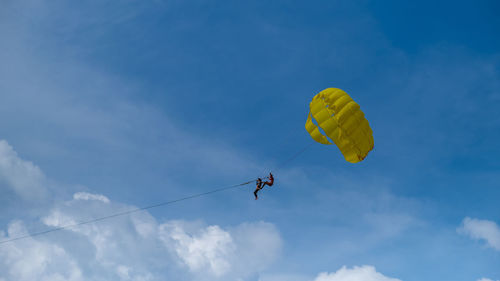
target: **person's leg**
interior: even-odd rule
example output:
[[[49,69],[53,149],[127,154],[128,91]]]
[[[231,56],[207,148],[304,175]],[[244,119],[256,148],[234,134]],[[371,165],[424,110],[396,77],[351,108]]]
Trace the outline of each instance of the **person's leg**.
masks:
[[[258,187],[254,192],[255,200],[257,200],[258,199],[258,195],[257,194],[259,190]]]
[[[273,184],[273,182],[269,182],[267,181],[263,183],[262,187],[266,186],[264,185],[272,186]]]

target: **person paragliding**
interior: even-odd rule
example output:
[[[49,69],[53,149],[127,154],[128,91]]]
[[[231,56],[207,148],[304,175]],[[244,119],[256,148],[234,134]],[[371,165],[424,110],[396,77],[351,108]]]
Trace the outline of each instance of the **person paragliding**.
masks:
[[[272,186],[274,182],[274,178],[271,172],[269,175],[270,176],[266,178],[270,180],[268,181],[267,181],[262,184],[262,189],[265,185]]]
[[[347,162],[356,163],[363,161],[374,147],[374,143],[373,132],[369,123],[359,105],[343,90],[336,88],[327,88],[315,95],[312,99],[309,105],[309,111],[305,125],[306,130],[314,141],[322,144],[329,145],[335,144],[342,154]],[[271,172],[264,183],[261,178],[257,178],[256,187],[254,193],[256,201],[258,198],[257,193],[266,186],[272,186],[274,183],[274,178]]]
[[[274,178],[271,172],[269,175],[269,177],[267,177],[268,181],[263,182],[261,178],[258,178],[256,182],[256,188],[254,192],[255,200],[258,200],[258,194],[257,196],[258,191],[259,191],[264,188],[265,185],[272,186],[274,183]]]

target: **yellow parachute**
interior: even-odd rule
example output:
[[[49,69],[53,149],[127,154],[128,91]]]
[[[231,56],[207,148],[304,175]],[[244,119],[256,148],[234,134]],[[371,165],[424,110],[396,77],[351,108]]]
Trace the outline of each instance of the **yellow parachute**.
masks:
[[[374,144],[373,134],[369,124],[359,106],[347,93],[340,89],[334,88],[328,88],[315,95],[310,104],[310,111],[305,126],[306,129],[314,140],[323,144],[332,144],[331,140],[336,144],[348,162],[355,163],[362,161],[373,148]]]

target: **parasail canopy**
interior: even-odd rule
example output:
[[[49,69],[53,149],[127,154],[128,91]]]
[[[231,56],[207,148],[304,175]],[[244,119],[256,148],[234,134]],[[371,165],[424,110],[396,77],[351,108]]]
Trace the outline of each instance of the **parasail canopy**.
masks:
[[[315,95],[310,104],[310,111],[305,126],[306,129],[314,140],[320,143],[329,145],[335,143],[348,162],[355,163],[362,161],[373,148],[374,144],[373,134],[369,124],[359,106],[347,93],[340,89],[334,88],[328,88]]]

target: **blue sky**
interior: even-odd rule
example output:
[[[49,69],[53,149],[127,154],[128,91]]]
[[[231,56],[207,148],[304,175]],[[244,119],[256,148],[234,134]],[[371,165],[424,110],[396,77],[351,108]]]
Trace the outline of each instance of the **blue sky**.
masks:
[[[500,280],[500,208],[498,204],[500,117],[500,23],[496,1],[421,1],[412,4],[399,1],[268,1],[87,1],[83,3],[33,0],[3,1],[0,13],[0,190],[0,240],[182,197],[249,180],[274,167],[277,186],[263,191],[258,201],[253,200],[253,185],[123,217],[0,245],[0,280],[130,280],[389,281],[446,280],[483,281]],[[327,87],[343,88],[360,104],[374,132],[375,148],[361,164],[346,163],[337,148],[314,144],[287,166],[275,167],[313,141],[304,129],[310,98]]]

